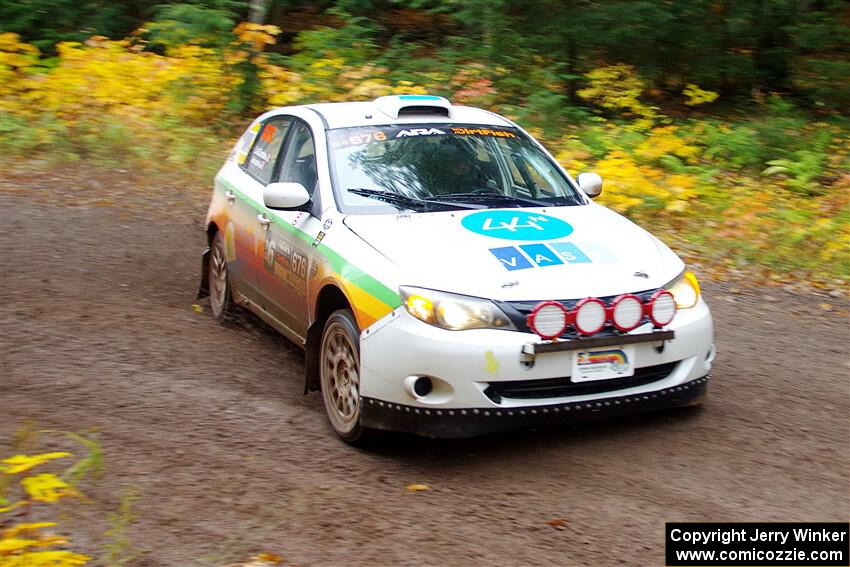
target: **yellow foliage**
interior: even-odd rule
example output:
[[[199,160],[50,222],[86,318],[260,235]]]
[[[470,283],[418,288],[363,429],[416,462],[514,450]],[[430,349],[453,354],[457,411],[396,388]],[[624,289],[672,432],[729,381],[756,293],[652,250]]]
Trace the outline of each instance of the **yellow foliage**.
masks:
[[[25,523],[17,524],[7,529],[2,531],[3,538],[13,538],[26,533],[35,531],[45,527],[51,527],[57,524],[54,522],[37,522],[35,523]]]
[[[8,556],[3,558],[3,567],[75,567],[83,565],[91,559],[90,557],[65,550],[59,551],[42,551],[30,552],[25,554]]]
[[[231,90],[241,79],[227,70],[212,51],[195,45],[172,48],[166,56],[135,50],[129,41],[113,41],[96,36],[85,43],[63,42],[58,45],[59,64],[49,72],[19,79],[19,95],[10,100],[5,109],[25,119],[36,120],[45,114],[55,116],[66,126],[86,129],[85,125],[99,125],[107,115],[140,136],[158,137],[156,120],[175,115],[190,121],[204,121],[212,113],[224,111]]]
[[[695,106],[706,103],[714,102],[719,97],[718,93],[712,91],[704,90],[693,84],[688,84],[685,88],[682,93],[686,98],[685,104],[689,106]]]
[[[43,473],[38,475],[26,477],[21,480],[21,485],[30,497],[35,500],[46,502],[54,502],[60,498],[77,493],[70,486],[53,473]]]
[[[244,22],[237,25],[233,31],[240,41],[250,44],[255,51],[262,51],[266,45],[273,45],[276,40],[276,36],[281,33],[281,29],[273,25],[264,25],[248,22]]]
[[[677,126],[665,126],[652,129],[649,136],[636,148],[636,154],[648,161],[656,161],[666,155],[672,155],[680,158],[690,163],[695,163],[700,152],[699,148],[689,144],[675,134],[677,130]]]
[[[8,537],[10,538],[3,538],[0,542],[0,555],[8,555],[14,552],[38,545],[39,541],[30,539],[23,539]]]
[[[371,64],[359,67],[349,67],[342,57],[328,57],[311,62],[305,75],[299,74],[280,66],[264,63],[261,67],[260,78],[264,94],[271,106],[283,106],[310,101],[337,102],[346,101],[371,100],[380,96],[399,94],[428,94],[427,89],[407,81],[399,81],[393,84],[385,80],[386,71]]]
[[[675,212],[685,212],[691,199],[696,196],[696,180],[690,176],[679,174],[671,174],[659,168],[638,164],[630,155],[622,151],[614,151],[595,164],[594,170],[602,176],[605,182],[605,189],[599,201],[616,210],[625,213],[639,213],[642,208],[647,207]]]
[[[14,566],[25,567],[73,567],[85,564],[91,558],[68,550],[38,550],[37,548],[68,545],[69,541],[65,536],[41,533],[40,529],[55,526],[56,522],[48,522],[19,523],[0,532],[0,563],[5,567]],[[32,506],[40,502],[51,503],[63,497],[80,494],[54,473],[43,473],[36,475],[24,476],[20,481],[20,486],[26,498],[0,510],[4,513],[18,508]],[[34,467],[59,458],[70,456],[68,452],[52,452],[32,456],[22,455],[15,455],[0,462],[0,471],[5,477],[28,471]],[[9,486],[5,481],[1,484],[4,495]]]
[[[28,504],[28,501],[19,501],[6,506],[0,508],[0,513],[4,513],[9,512],[16,509],[24,506]]]
[[[642,103],[639,99],[645,87],[644,83],[637,75],[633,67],[621,64],[597,68],[585,75],[590,83],[590,87],[577,91],[580,97],[604,109],[620,112],[628,116],[638,117],[633,126],[640,129],[648,128],[656,118],[656,113],[654,109]]]
[[[52,452],[32,456],[22,455],[16,455],[7,458],[0,461],[0,472],[7,474],[15,474],[26,471],[34,467],[54,459],[71,456],[71,454],[66,452]]]
[[[39,53],[38,49],[31,45],[20,41],[18,34],[8,32],[0,33],[0,84],[3,90],[3,95],[0,99],[0,109],[7,111],[7,105],[18,99],[25,88],[23,84],[33,68],[37,66]]]
[[[0,58],[0,65],[9,67],[16,70],[25,70],[36,65],[38,60],[39,51],[36,47],[21,41],[19,34],[8,32],[0,33],[0,53],[2,53],[2,58]]]

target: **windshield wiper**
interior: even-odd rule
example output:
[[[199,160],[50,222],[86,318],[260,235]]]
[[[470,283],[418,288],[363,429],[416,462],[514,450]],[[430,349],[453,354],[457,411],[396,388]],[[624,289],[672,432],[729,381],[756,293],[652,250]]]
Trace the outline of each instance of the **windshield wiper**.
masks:
[[[554,201],[546,201],[530,198],[507,195],[500,193],[454,193],[437,196],[433,198],[450,202],[465,201],[471,203],[509,203],[520,206],[529,206],[540,207],[555,206],[563,204],[564,197],[559,197]],[[579,204],[571,200],[568,204]],[[426,201],[431,201],[429,197]]]
[[[385,201],[391,204],[415,210],[424,211],[435,211],[435,205],[442,209],[479,209],[484,207],[475,205],[452,202],[444,202],[438,199],[430,198],[423,200],[388,191],[363,188],[348,188],[348,192],[367,197]]]

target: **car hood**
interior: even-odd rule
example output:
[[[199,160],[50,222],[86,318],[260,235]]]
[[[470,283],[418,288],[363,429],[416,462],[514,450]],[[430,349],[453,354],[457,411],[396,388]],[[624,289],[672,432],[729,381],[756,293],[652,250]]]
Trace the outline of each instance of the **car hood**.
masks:
[[[561,299],[614,295],[660,287],[668,283],[684,269],[683,262],[663,243],[625,218],[601,206],[592,204],[581,206],[526,209],[496,209],[388,215],[349,215],[343,221],[348,228],[400,268],[399,284],[408,285],[506,301],[554,298]]]

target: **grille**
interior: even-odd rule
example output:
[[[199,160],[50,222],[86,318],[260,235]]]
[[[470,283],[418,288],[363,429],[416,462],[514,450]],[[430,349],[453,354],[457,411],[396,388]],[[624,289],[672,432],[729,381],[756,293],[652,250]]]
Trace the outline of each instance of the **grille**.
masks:
[[[511,381],[494,382],[490,383],[483,393],[495,403],[501,403],[502,398],[519,399],[541,399],[603,393],[649,384],[664,379],[672,373],[677,363],[673,362],[636,369],[633,376],[622,378],[585,382],[573,383],[569,377],[537,380]]]
[[[494,301],[497,305],[508,317],[514,324],[519,331],[533,333],[527,323],[528,316],[531,312],[542,300],[525,300],[523,301]],[[598,337],[622,335],[626,333],[617,330],[613,325],[607,324],[604,328],[593,336]],[[645,303],[659,288],[632,293]],[[572,325],[559,337],[567,339],[574,339],[581,336]],[[554,300],[570,310],[583,298],[575,299]],[[608,307],[618,295],[598,298]],[[641,319],[640,325],[650,322],[649,318],[645,316]]]

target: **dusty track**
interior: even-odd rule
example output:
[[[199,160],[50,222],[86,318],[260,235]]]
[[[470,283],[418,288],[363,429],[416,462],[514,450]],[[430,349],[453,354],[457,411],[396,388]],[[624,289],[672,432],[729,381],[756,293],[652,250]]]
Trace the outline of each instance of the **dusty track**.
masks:
[[[730,294],[717,284],[704,285],[715,316],[719,355],[706,408],[538,432],[520,432],[459,442],[391,438],[381,450],[357,451],[334,439],[317,395],[302,396],[303,354],[253,319],[224,327],[193,309],[206,194],[186,197],[173,187],[138,193],[145,180],[126,180],[107,185],[114,201],[101,198],[105,184],[72,173],[53,179],[12,176],[4,180],[0,218],[2,357],[2,443],[7,452],[12,434],[30,419],[39,427],[78,431],[97,428],[104,446],[108,470],[100,482],[85,481],[90,504],[65,508],[63,520],[81,549],[97,556],[109,513],[117,509],[122,487],[133,487],[140,495],[129,537],[135,549],[134,565],[163,566],[219,565],[266,549],[298,565],[663,565],[663,522],[679,520],[849,520],[850,469],[848,350],[850,339],[845,303],[829,314],[818,303],[837,300],[777,292]],[[405,493],[408,483],[430,484],[430,492]],[[563,529],[546,524],[552,518],[566,518]]]

